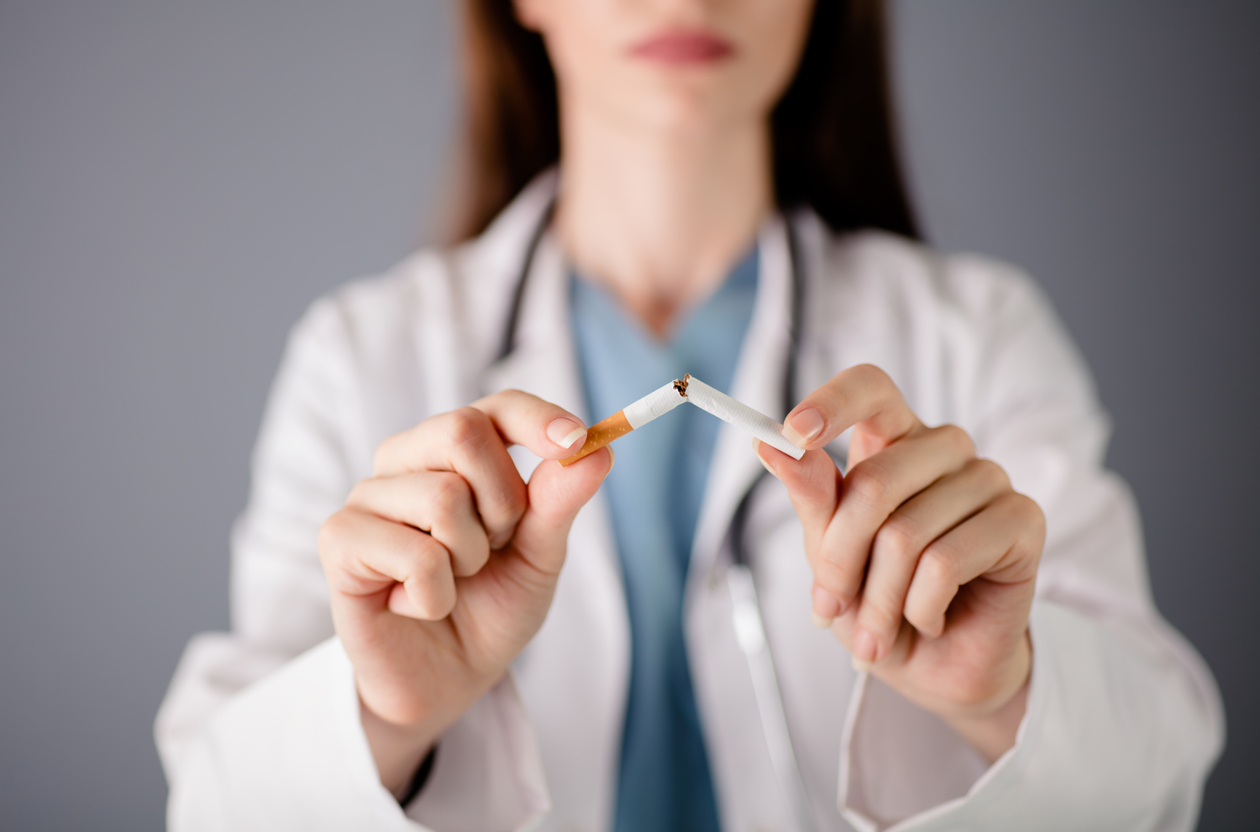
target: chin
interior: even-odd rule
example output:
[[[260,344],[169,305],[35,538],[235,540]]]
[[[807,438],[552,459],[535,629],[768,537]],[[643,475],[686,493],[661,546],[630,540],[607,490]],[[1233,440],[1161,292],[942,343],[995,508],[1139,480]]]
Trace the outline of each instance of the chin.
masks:
[[[701,85],[674,85],[668,89],[657,88],[645,95],[632,109],[631,117],[646,128],[681,137],[689,136],[700,137],[729,129],[743,123],[758,119],[762,114],[758,108],[751,107],[745,96],[733,95],[731,91],[699,88]]]

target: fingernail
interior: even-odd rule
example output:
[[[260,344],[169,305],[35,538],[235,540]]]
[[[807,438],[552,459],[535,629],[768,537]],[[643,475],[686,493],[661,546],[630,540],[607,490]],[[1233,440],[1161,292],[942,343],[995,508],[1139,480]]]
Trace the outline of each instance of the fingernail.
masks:
[[[608,451],[610,459],[609,470],[610,472],[615,462],[615,453],[611,445],[606,446]]]
[[[816,586],[812,591],[812,601],[814,620],[816,625],[829,627],[833,619],[841,613],[842,607],[841,601],[824,588]],[[820,620],[827,623],[819,624]]]
[[[803,446],[818,436],[823,430],[825,423],[824,417],[818,409],[811,407],[803,410],[791,416],[786,422],[783,433],[785,437],[798,446]]]
[[[860,672],[868,671],[878,657],[878,644],[873,635],[862,629],[858,629],[854,635],[853,644],[853,667]]]
[[[834,619],[821,616],[818,613],[811,610],[811,620],[814,626],[820,629],[829,629],[834,621]]]
[[[562,417],[554,420],[547,426],[546,433],[549,439],[561,448],[567,449],[574,445],[577,440],[586,436],[587,432],[586,428],[571,419]]]
[[[499,550],[505,547],[511,540],[513,536],[513,532],[511,530],[501,533],[490,540],[490,547],[494,550]]]

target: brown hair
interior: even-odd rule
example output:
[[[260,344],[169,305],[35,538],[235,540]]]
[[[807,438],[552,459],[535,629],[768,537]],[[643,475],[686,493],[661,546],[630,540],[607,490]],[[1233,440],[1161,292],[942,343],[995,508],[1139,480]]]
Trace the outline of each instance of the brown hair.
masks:
[[[771,116],[776,198],[780,208],[810,205],[834,231],[872,227],[918,238],[918,227],[905,187],[896,140],[886,49],[886,17],[882,0],[817,0],[797,72]],[[464,0],[463,69],[466,88],[461,201],[452,231],[456,241],[480,234],[532,178],[560,160],[559,115],[555,76],[541,36],[523,27],[515,18],[512,0]]]

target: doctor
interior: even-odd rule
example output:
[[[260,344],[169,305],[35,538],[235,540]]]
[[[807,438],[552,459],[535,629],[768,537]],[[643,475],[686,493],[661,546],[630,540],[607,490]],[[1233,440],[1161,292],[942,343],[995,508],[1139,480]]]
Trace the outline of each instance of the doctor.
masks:
[[[157,722],[174,829],[692,830],[819,829],[1192,829],[1203,783],[1224,737],[1218,694],[1204,664],[1152,607],[1136,513],[1126,487],[1101,468],[1107,429],[1086,371],[1036,286],[1014,269],[976,257],[944,257],[916,243],[889,127],[879,3],[797,0],[467,0],[470,135],[463,245],[419,253],[382,278],[354,283],[315,304],[293,333],[257,446],[250,506],[233,533],[233,632],[198,636],[187,648]],[[806,455],[798,462],[686,407],[619,442],[565,469],[555,462],[581,445],[588,425],[687,369],[778,418]],[[738,546],[754,574],[800,793],[784,788],[723,579]]]

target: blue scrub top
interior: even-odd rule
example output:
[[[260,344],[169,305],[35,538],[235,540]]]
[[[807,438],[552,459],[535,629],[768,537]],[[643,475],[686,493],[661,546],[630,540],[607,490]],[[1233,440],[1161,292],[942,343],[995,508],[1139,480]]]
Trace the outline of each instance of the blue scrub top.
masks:
[[[718,816],[709,765],[692,686],[683,632],[683,597],[693,539],[720,421],[696,407],[682,406],[618,440],[615,465],[604,483],[622,570],[631,627],[631,671],[620,760],[615,825],[616,832],[719,832]],[[608,292],[579,276],[572,281],[571,313],[589,409],[593,419],[601,419],[688,371],[720,390],[730,390],[740,349],[754,307],[759,259],[755,247],[734,269],[719,289],[681,322],[670,341],[662,341],[627,313]]]

